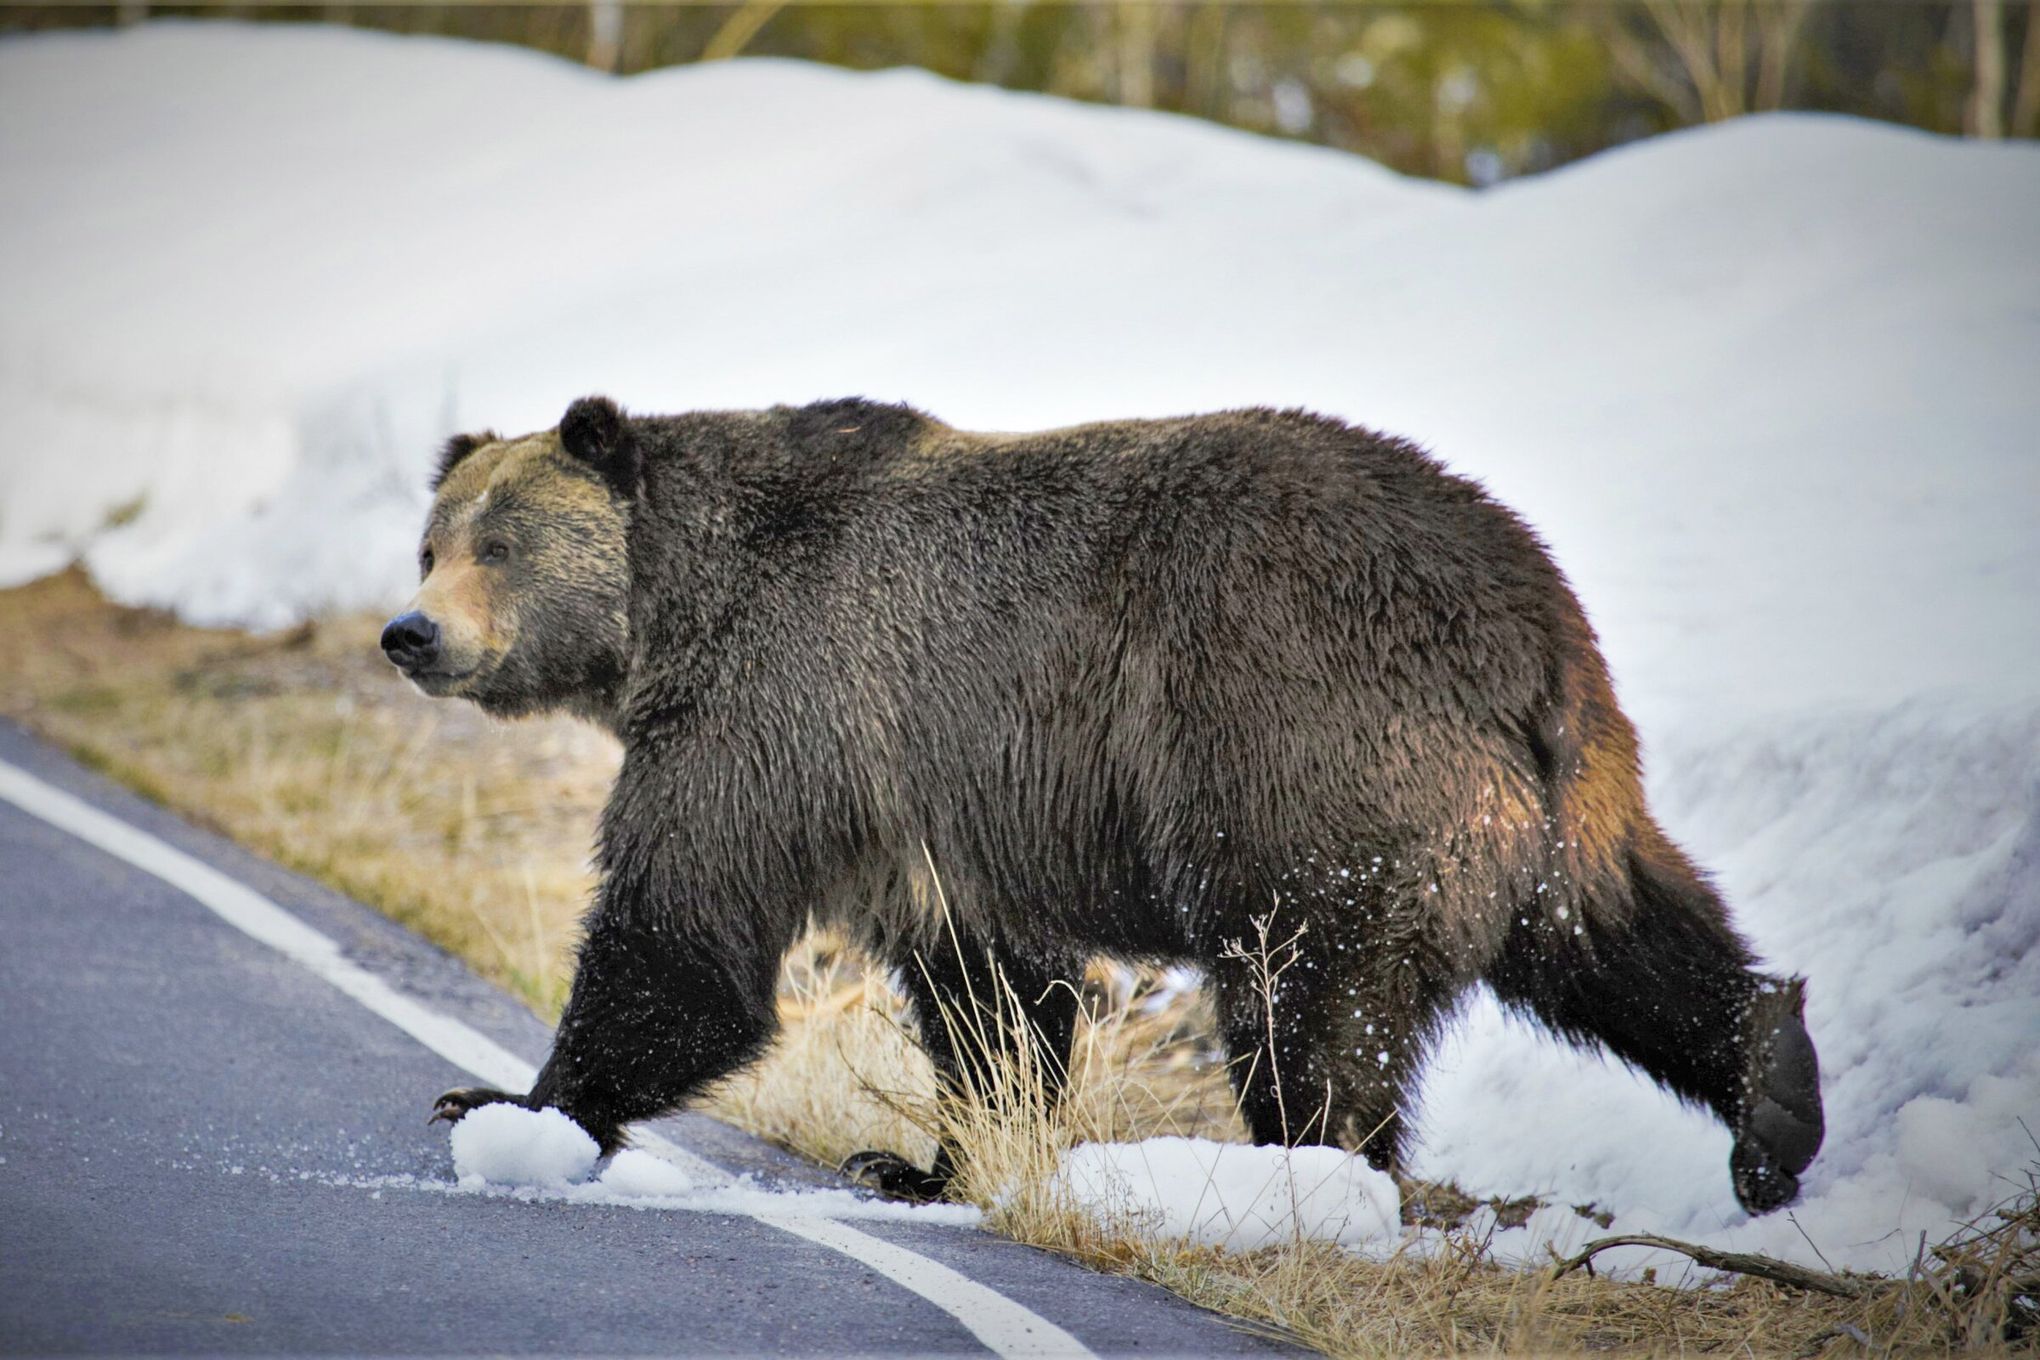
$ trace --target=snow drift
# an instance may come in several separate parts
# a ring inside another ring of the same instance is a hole
[[[385,605],[405,594],[430,447],[455,427],[543,428],[577,395],[600,389],[641,410],[744,406],[852,393],[908,400],[956,424],[1001,429],[1249,404],[1302,404],[1419,438],[1537,522],[1600,627],[1625,702],[1650,744],[1654,806],[1720,883],[1771,964],[1811,975],[1809,1018],[1825,1063],[1831,1134],[1794,1217],[1744,1221],[1727,1189],[1727,1133],[1617,1067],[1563,1050],[1476,1003],[1428,1081],[1421,1172],[1613,1210],[1618,1225],[1805,1257],[1886,1269],[1999,1194],[2040,1128],[2040,391],[2040,148],[1967,144],[1830,117],[1765,117],[1656,140],[1481,195],[1400,179],[1362,160],[1171,119],[886,75],[750,61],[611,80],[526,52],[335,31],[202,25],[0,42],[0,406],[0,579],[21,580],[80,556],[111,593],[204,620],[276,625],[315,609]]]

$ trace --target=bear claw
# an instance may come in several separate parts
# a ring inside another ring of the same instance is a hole
[[[1736,1143],[1731,1153],[1731,1174],[1735,1194],[1743,1209],[1752,1216],[1760,1216],[1784,1207],[1797,1197],[1799,1186],[1798,1176],[1785,1170],[1769,1157],[1754,1140],[1743,1138]]]
[[[457,1123],[469,1112],[484,1105],[496,1103],[518,1103],[518,1097],[492,1088],[463,1087],[449,1090],[437,1098],[427,1124],[439,1122]]]

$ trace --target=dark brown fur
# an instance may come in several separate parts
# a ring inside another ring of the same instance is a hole
[[[897,967],[921,1014],[984,986],[976,960],[996,960],[1053,1047],[1067,1047],[1074,1011],[1067,988],[1088,954],[1194,962],[1208,971],[1248,1125],[1258,1141],[1339,1141],[1393,1165],[1427,1045],[1459,996],[1478,982],[1575,1042],[1601,1043],[1737,1130],[1736,1191],[1754,1211],[1788,1201],[1819,1140],[1819,1094],[1793,983],[1756,973],[1716,894],[1647,813],[1635,745],[1578,602],[1534,535],[1515,515],[1405,442],[1299,412],[1247,411],[998,437],[958,432],[907,408],[849,401],[757,412],[633,418],[590,398],[490,484],[538,509],[522,531],[542,554],[558,478],[599,480],[624,560],[531,577],[492,596],[519,624],[472,697],[503,712],[564,705],[611,721],[627,752],[601,831],[602,884],[553,1056],[526,1101],[560,1106],[613,1148],[625,1123],[667,1110],[760,1052],[774,1030],[773,986],[781,956],[811,918],[841,921]],[[1281,978],[1272,1051],[1250,971],[1226,953],[1268,916],[1279,938],[1304,925],[1303,961]],[[498,442],[450,450],[433,525],[472,522],[466,459],[505,459]],[[960,964],[927,890],[931,863],[966,949]],[[957,1070],[941,1024],[922,1025],[938,1065]],[[448,1116],[500,1092],[453,1093]]]

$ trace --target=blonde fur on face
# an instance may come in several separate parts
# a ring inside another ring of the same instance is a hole
[[[506,714],[561,707],[599,719],[608,707],[607,697],[588,697],[589,679],[576,671],[576,655],[620,653],[626,627],[622,596],[625,514],[612,494],[564,451],[555,430],[509,439],[482,436],[467,442],[438,485],[419,551],[422,580],[405,610],[420,613],[438,628],[437,664],[410,677],[421,691],[439,697],[465,697]]]

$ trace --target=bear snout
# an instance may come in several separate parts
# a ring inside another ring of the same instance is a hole
[[[440,656],[440,630],[437,624],[421,612],[413,610],[396,617],[389,622],[381,634],[381,647],[390,661],[408,673],[430,669]]]

